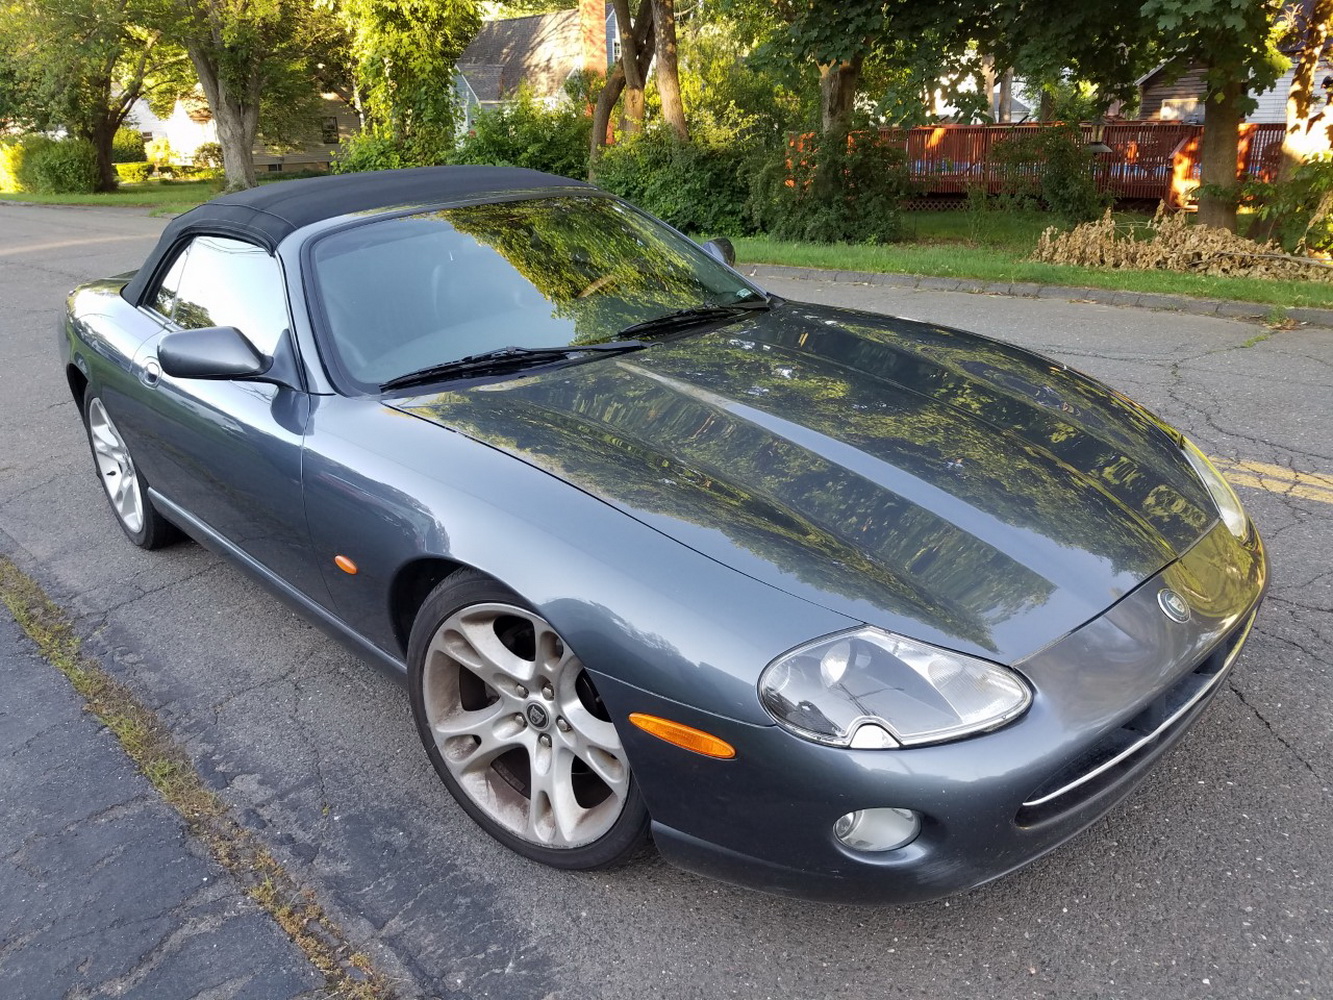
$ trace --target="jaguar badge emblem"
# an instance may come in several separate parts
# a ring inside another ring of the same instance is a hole
[[[1161,609],[1166,616],[1177,623],[1185,623],[1190,619],[1191,615],[1190,607],[1182,597],[1173,590],[1166,588],[1158,592],[1158,602]]]

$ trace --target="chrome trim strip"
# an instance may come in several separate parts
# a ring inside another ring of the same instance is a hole
[[[1252,611],[1235,646],[1227,657],[1218,673],[1187,702],[1173,713],[1151,733],[1146,735],[1107,761],[1059,789],[1040,798],[1023,802],[1023,808],[1031,808],[1043,805],[1064,795],[1099,776],[1152,743],[1220,685],[1246,642],[1256,616]]]

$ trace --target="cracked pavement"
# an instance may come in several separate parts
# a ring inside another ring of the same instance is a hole
[[[178,815],[166,805],[124,754],[113,735],[83,710],[83,701],[55,669],[40,659],[5,610],[0,612],[0,682],[6,694],[0,718],[0,887],[0,995],[27,1000],[50,998],[153,997],[268,1000],[314,994],[325,982],[276,925],[190,837]]]
[[[1273,588],[1243,658],[1205,717],[1128,801],[1071,843],[1019,873],[950,901],[900,908],[856,908],[808,904],[758,895],[681,873],[653,858],[613,873],[563,874],[528,863],[486,838],[449,799],[420,748],[401,686],[345,652],[218,558],[191,544],[146,554],[124,542],[92,473],[86,443],[56,359],[53,328],[62,295],[76,281],[136,267],[163,223],[120,211],[0,207],[0,279],[7,291],[0,326],[0,551],[8,552],[80,620],[91,653],[160,714],[210,783],[408,996],[563,999],[914,996],[1013,998],[1333,997],[1333,701],[1328,698],[1333,581],[1328,555],[1333,506],[1293,494],[1241,487],[1273,555]],[[1333,474],[1333,330],[1275,331],[1235,320],[1063,301],[766,278],[759,279],[780,294],[962,326],[1043,351],[1105,380],[1184,429],[1211,455],[1311,473]],[[44,948],[34,939],[5,943],[21,956]]]

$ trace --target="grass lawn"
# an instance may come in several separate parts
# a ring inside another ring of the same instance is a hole
[[[1333,307],[1333,283],[1210,276],[1160,271],[1101,270],[1096,268],[1040,263],[1027,260],[1041,231],[1052,222],[1050,215],[1035,212],[975,213],[960,211],[905,213],[904,242],[884,245],[831,245],[783,242],[760,237],[735,239],[738,259],[745,263],[765,263],[832,269],[974,279],[995,282],[1024,282],[1171,294],[1262,303],[1286,307],[1306,306]],[[1148,216],[1125,216],[1124,221],[1146,221]]]
[[[152,208],[154,214],[178,214],[214,197],[219,192],[211,181],[159,181],[151,180],[140,184],[122,184],[115,193],[46,195],[27,192],[13,194],[9,193],[0,194],[0,200],[41,204],[137,207]]]
[[[0,192],[0,200],[40,204],[110,206],[150,208],[153,216],[179,214],[215,197],[220,193],[221,181],[199,180],[167,180],[152,179],[135,184],[122,183],[115,193],[45,195],[27,192],[14,194]],[[264,184],[310,176],[302,174],[268,174],[259,176],[259,183]]]

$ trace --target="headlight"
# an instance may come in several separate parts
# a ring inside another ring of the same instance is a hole
[[[1182,436],[1184,454],[1194,470],[1210,494],[1224,523],[1234,536],[1242,540],[1248,536],[1248,519],[1235,492],[1204,454],[1189,439]]]
[[[1030,705],[1031,693],[1016,673],[994,664],[867,626],[817,640],[786,653],[767,666],[759,680],[760,700],[778,723],[800,736],[826,744],[859,748],[882,748],[935,743],[997,728],[1020,715]]]

